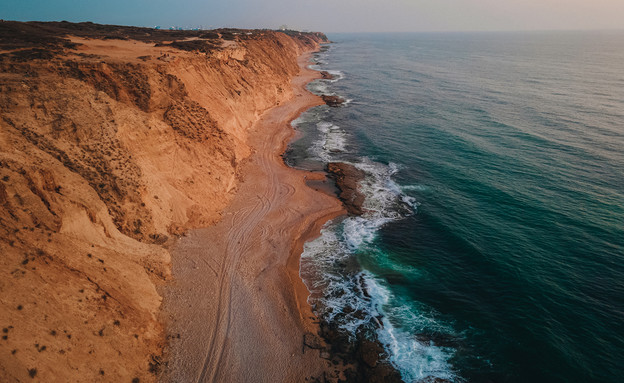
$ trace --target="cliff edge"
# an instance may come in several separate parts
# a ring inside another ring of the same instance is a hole
[[[0,22],[0,287],[0,379],[4,382],[31,381],[156,381],[166,337],[157,316],[162,299],[157,288],[171,277],[169,248],[174,238],[189,229],[208,226],[221,220],[222,211],[232,199],[240,180],[240,167],[251,154],[247,131],[264,111],[292,97],[291,80],[299,71],[297,56],[327,41],[323,34],[245,30],[173,31],[91,24]]]

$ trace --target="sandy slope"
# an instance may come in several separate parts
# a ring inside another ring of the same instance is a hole
[[[232,203],[225,211],[225,218],[215,226],[194,231],[177,243],[173,253],[173,271],[175,282],[165,295],[165,309],[171,316],[170,334],[175,338],[171,343],[171,380],[179,382],[273,382],[304,381],[306,377],[321,376],[330,363],[320,358],[318,350],[303,349],[303,336],[306,331],[316,332],[307,301],[307,291],[298,274],[299,258],[303,239],[318,232],[323,221],[344,212],[340,202],[335,198],[308,188],[303,177],[325,177],[321,175],[294,170],[285,166],[280,156],[293,131],[288,123],[304,110],[323,102],[305,90],[305,84],[319,74],[304,67],[310,56],[306,55],[298,60],[303,72],[293,80],[295,98],[265,113],[253,127],[249,142],[254,152],[243,170],[243,181]]]

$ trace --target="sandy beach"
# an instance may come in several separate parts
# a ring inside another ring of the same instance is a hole
[[[310,53],[299,56],[300,73],[293,81],[293,98],[264,113],[251,129],[249,143],[254,152],[243,168],[241,183],[232,203],[225,210],[221,221],[212,227],[190,231],[186,236],[179,239],[173,249],[173,282],[164,293],[164,308],[170,339],[168,381],[209,382],[215,381],[250,382],[303,381],[307,378],[321,376],[330,371],[331,363],[321,358],[319,350],[304,347],[303,340],[306,333],[316,334],[318,326],[307,302],[308,292],[299,275],[299,258],[305,241],[317,235],[326,221],[346,212],[338,199],[306,186],[306,179],[323,179],[326,175],[295,170],[284,165],[281,155],[294,132],[289,123],[306,109],[324,103],[321,99],[305,90],[305,85],[321,75],[307,68]]]

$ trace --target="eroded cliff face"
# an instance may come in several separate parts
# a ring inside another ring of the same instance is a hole
[[[168,244],[185,230],[209,225],[220,219],[220,214],[237,189],[240,165],[252,151],[247,142],[248,129],[263,111],[291,97],[290,79],[298,72],[296,57],[304,51],[315,49],[325,38],[319,34],[290,34],[267,31],[166,32],[147,29],[98,26],[94,24],[42,23],[2,23],[0,27],[0,265],[0,381],[97,381],[155,381],[165,340],[158,314],[161,298],[156,288],[170,278]]]

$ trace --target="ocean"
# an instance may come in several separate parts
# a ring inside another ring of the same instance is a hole
[[[339,218],[325,225],[319,238],[305,244],[300,272],[311,293],[310,302],[320,316],[353,335],[373,321],[375,336],[384,346],[388,358],[407,383],[439,378],[454,382],[619,382],[624,380],[624,32],[519,32],[499,33],[335,34],[328,37],[335,42],[314,56],[313,69],[330,71],[335,79],[311,82],[309,89],[318,94],[336,94],[348,100],[343,107],[320,106],[309,110],[292,123],[300,137],[291,144],[285,161],[294,167],[318,171],[334,160],[352,163],[367,174],[359,186],[365,197],[365,215]]]

